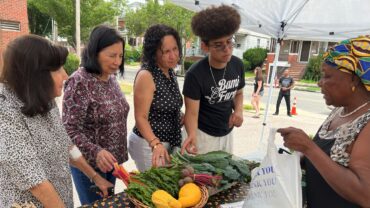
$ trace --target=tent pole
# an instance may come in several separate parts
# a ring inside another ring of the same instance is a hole
[[[266,126],[268,111],[269,113],[269,105],[271,101],[272,96],[273,86],[277,69],[277,65],[279,56],[280,48],[282,39],[278,38],[277,40],[277,44],[275,50],[275,55],[274,59],[273,68],[269,85],[268,98],[266,108],[264,114],[264,118],[262,124],[262,129],[260,137],[259,144],[261,145],[263,139],[265,126]]]

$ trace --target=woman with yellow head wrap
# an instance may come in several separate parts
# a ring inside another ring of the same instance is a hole
[[[307,195],[307,204],[309,208],[320,208],[333,207],[337,208],[370,207],[370,84],[370,37],[366,36],[346,40],[331,48],[324,55],[324,62],[322,66],[322,77],[318,83],[327,105],[332,105],[336,107],[324,122],[312,141],[302,130],[291,127],[278,130],[284,138],[284,145],[289,148],[303,153],[303,167],[306,171]]]

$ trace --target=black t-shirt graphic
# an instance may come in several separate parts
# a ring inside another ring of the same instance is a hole
[[[285,76],[282,77],[279,79],[280,87],[283,87],[287,88],[293,85],[294,81],[292,77],[283,77]],[[290,89],[285,91],[280,90],[283,94],[290,95]]]
[[[243,62],[238,58],[233,56],[225,69],[218,69],[210,68],[207,56],[193,65],[186,74],[183,90],[183,95],[194,100],[200,100],[198,123],[198,128],[209,135],[216,136],[225,136],[233,129],[228,127],[229,118],[232,112],[234,105],[233,100],[237,91],[245,86]]]

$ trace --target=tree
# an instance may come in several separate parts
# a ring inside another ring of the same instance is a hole
[[[51,34],[51,29],[52,31],[51,24],[51,18],[48,14],[43,13],[35,6],[33,1],[29,1],[27,5],[28,16],[30,33],[35,34],[42,36],[47,36]]]
[[[192,39],[193,35],[191,31],[191,19],[194,13],[181,7],[165,1],[163,5],[158,4],[158,2],[154,0],[150,0],[144,5],[140,8],[136,10],[128,10],[125,17],[126,25],[131,36],[142,36],[147,28],[152,25],[161,23],[172,27],[177,30],[182,39],[183,51],[183,56],[186,57],[186,51],[185,44]],[[182,73],[184,73],[184,58],[182,61]]]
[[[164,4],[163,8],[164,12],[163,11],[164,15],[160,18],[161,22],[165,22],[170,26],[176,29],[183,40],[182,47],[183,45],[183,57],[182,61],[181,74],[184,74],[184,65],[186,54],[186,43],[191,40],[194,36],[191,29],[191,19],[194,14],[194,13],[181,7],[175,5],[170,3],[166,3],[168,4]]]
[[[318,56],[314,56],[310,58],[305,70],[305,75],[304,73],[303,79],[311,80],[315,81],[319,81],[321,77],[321,66],[324,60],[323,55],[321,52]]]
[[[37,9],[43,13],[48,15],[54,19],[58,24],[58,29],[60,36],[67,38],[70,45],[75,47],[75,0],[28,0],[28,4],[34,5]],[[113,24],[117,15],[118,16],[120,12],[118,5],[122,4],[126,1],[113,0],[115,1],[95,0],[82,0],[81,3],[81,38],[82,42],[86,42],[91,31],[93,27],[100,24],[107,23]]]
[[[267,56],[267,54],[268,50],[263,48],[253,48],[249,49],[243,53],[243,59],[249,62],[252,70],[256,67],[262,65]]]

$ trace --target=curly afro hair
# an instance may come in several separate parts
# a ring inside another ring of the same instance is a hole
[[[240,15],[237,10],[232,7],[226,5],[222,5],[217,7],[216,6],[212,6],[199,12],[194,16],[193,16],[191,24],[192,30],[194,34],[200,37],[203,42],[208,43],[208,41],[231,35],[235,33],[239,28],[241,21]]]
[[[179,35],[177,31],[173,28],[163,24],[157,24],[148,28],[144,36],[143,50],[142,57],[141,61],[143,66],[148,67],[149,70],[153,69],[157,67],[156,59],[156,55],[157,49],[160,49],[162,45],[163,38],[168,35],[172,35],[175,38],[179,52],[179,58],[181,61],[182,55],[182,51],[181,40]]]

